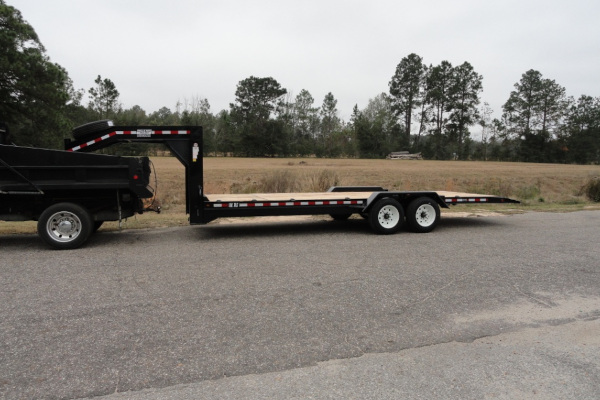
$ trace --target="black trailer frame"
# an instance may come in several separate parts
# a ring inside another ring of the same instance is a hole
[[[93,151],[121,142],[133,142],[164,143],[185,167],[186,193],[186,209],[191,224],[205,224],[221,217],[238,217],[288,215],[305,215],[328,214],[337,219],[344,219],[353,214],[359,214],[369,219],[374,229],[380,233],[391,233],[396,232],[404,219],[404,210],[408,211],[406,219],[413,231],[427,232],[433,229],[439,219],[439,208],[447,208],[451,205],[464,204],[519,203],[515,200],[498,196],[438,191],[389,191],[380,187],[333,187],[328,192],[307,194],[295,193],[228,195],[213,195],[204,193],[203,138],[202,126],[108,126],[79,140],[65,140],[65,149],[72,152]],[[394,213],[398,213],[400,222],[390,227],[385,224]],[[429,221],[423,222],[428,213]]]

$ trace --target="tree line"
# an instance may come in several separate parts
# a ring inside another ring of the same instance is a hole
[[[484,78],[467,62],[454,66],[447,60],[437,65],[427,65],[419,55],[413,53],[401,59],[389,81],[389,91],[375,95],[362,110],[355,104],[349,122],[340,119],[335,96],[330,92],[320,101],[315,100],[308,90],[303,89],[295,96],[272,77],[249,77],[239,81],[230,107],[213,114],[208,99],[197,97],[180,100],[173,110],[167,107],[148,113],[137,105],[126,109],[119,101],[119,92],[112,81],[99,75],[89,90],[75,89],[65,69],[51,61],[35,31],[23,18],[19,11],[0,0],[0,120],[10,126],[11,140],[18,145],[61,148],[64,137],[76,126],[98,119],[111,119],[118,125],[203,125],[206,154],[240,156],[303,156],[380,158],[393,151],[404,150],[421,154],[428,159],[486,160],[577,163],[600,163],[600,98],[584,95],[576,100],[566,95],[566,89],[535,70],[525,71],[502,107],[500,118],[492,118],[494,111],[481,99]],[[135,153],[152,151],[151,145],[129,149]],[[473,131],[482,134],[477,139],[473,139]]]

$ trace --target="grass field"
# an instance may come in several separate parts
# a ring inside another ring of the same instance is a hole
[[[261,192],[266,184],[276,178],[293,182],[294,186],[287,185],[289,190],[304,191],[324,190],[319,186],[322,176],[330,183],[340,185],[377,185],[392,190],[441,190],[491,194],[515,198],[522,201],[525,208],[536,209],[559,208],[563,206],[592,206],[581,192],[582,186],[592,178],[600,175],[600,166],[515,163],[405,160],[323,159],[311,158],[288,159],[205,158],[205,192],[210,193],[244,192],[247,187]],[[183,211],[184,191],[183,167],[173,158],[157,158],[153,160],[158,172],[159,196],[166,210]]]
[[[600,209],[600,204],[588,201],[580,189],[591,179],[600,176],[600,165],[577,165],[452,161],[335,159],[302,158],[298,159],[264,158],[257,159],[241,158],[205,158],[205,193],[223,193],[293,191],[321,191],[332,185],[376,185],[392,190],[444,190],[498,195],[521,200],[521,205],[495,205],[457,206],[450,210],[471,212],[486,211],[512,212],[529,211],[569,211],[585,209]],[[146,214],[128,220],[124,225],[128,228],[139,228],[188,224],[185,213],[184,168],[173,156],[152,158],[158,176],[157,195],[163,210],[161,214]],[[0,222],[0,233],[35,232],[35,222]],[[108,223],[101,229],[117,229],[117,223]]]

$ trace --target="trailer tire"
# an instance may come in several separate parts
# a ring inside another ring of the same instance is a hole
[[[49,245],[57,249],[73,249],[79,247],[88,239],[92,232],[93,228],[93,222],[89,213],[85,208],[73,203],[58,203],[47,208],[39,217],[37,226],[39,236]]]
[[[73,138],[79,140],[84,139],[97,132],[110,127],[113,126],[113,122],[110,120],[99,120],[75,127],[72,131]]]
[[[401,229],[404,218],[404,211],[402,205],[396,200],[392,198],[383,198],[375,203],[371,209],[368,218],[370,225],[375,232],[381,234],[392,234],[397,232]]]
[[[407,208],[406,218],[410,231],[418,233],[426,233],[432,231],[437,225],[440,219],[440,210],[439,206],[435,200],[429,197],[421,197],[410,202]]]

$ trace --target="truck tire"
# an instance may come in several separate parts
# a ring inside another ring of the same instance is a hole
[[[369,222],[372,228],[376,233],[383,234],[390,234],[398,232],[401,228],[404,220],[404,213],[402,205],[396,200],[392,198],[383,198],[374,204],[369,213]]]
[[[113,126],[113,122],[110,120],[99,120],[75,127],[72,131],[72,136],[73,134],[74,139],[80,140],[89,137],[94,133]]]
[[[58,203],[47,208],[39,217],[37,226],[39,236],[49,245],[57,249],[73,249],[82,245],[89,237],[92,232],[93,226],[93,221],[88,211],[84,208],[76,204],[70,203]]]
[[[426,233],[432,231],[437,225],[440,219],[440,208],[436,201],[428,197],[421,197],[412,201],[407,208],[406,219],[410,230],[417,233]]]

